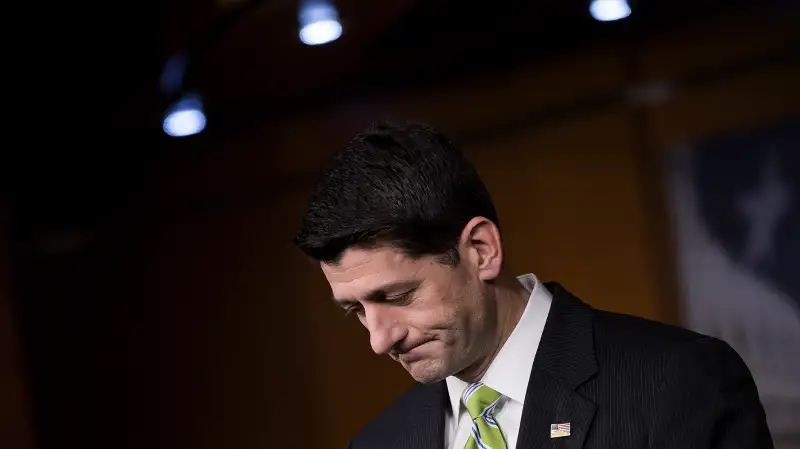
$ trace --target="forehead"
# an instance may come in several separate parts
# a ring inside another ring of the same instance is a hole
[[[348,249],[343,255],[338,264],[321,264],[322,270],[332,289],[334,296],[338,298],[359,298],[371,291],[378,290],[387,285],[405,281],[411,281],[421,279],[432,263],[426,259],[413,259],[392,248],[379,248],[375,249]]]

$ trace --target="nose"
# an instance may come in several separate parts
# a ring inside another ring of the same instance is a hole
[[[405,337],[405,332],[399,321],[399,317],[388,306],[381,304],[371,304],[365,307],[365,320],[364,324],[367,328],[370,334],[370,343],[374,352],[379,355],[387,354],[393,347]]]

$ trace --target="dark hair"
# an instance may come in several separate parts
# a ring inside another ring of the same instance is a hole
[[[444,135],[429,125],[411,122],[401,123],[381,122],[355,136],[333,159],[321,176],[312,194],[299,231],[292,241],[312,259],[328,263],[337,263],[345,250],[352,247],[371,248],[385,245],[399,249],[411,257],[435,256],[445,263],[455,265],[459,263],[458,242],[465,225],[476,216],[485,217],[499,226],[497,215],[488,191],[473,166]]]

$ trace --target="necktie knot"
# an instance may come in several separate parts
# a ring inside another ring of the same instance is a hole
[[[467,387],[462,397],[463,402],[468,412],[473,420],[483,417],[491,416],[502,395],[498,392],[480,382],[476,382]]]

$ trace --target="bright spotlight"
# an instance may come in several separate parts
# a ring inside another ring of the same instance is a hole
[[[299,14],[299,23],[300,27],[299,36],[301,41],[305,44],[310,46],[323,44],[331,42],[339,38],[342,33],[342,26],[339,21],[337,9],[330,2],[319,0],[306,0],[301,3]]]
[[[590,7],[590,12],[593,18],[599,21],[607,22],[608,21],[614,21],[626,18],[631,14],[631,10],[626,0],[592,0]]]
[[[163,121],[163,129],[165,133],[173,137],[183,137],[199,133],[205,128],[206,122],[206,118],[204,114],[201,101],[199,97],[195,95],[188,95],[173,105],[167,112]]]

